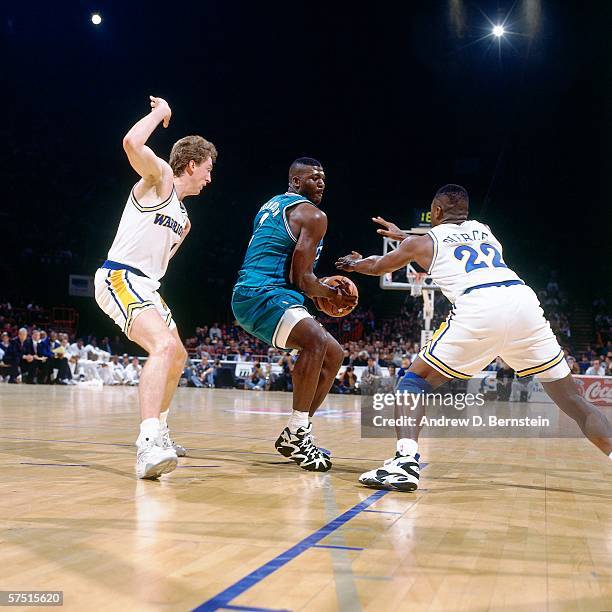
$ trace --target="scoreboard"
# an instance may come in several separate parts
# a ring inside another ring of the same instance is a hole
[[[427,228],[431,227],[431,211],[428,209],[415,209],[414,213],[412,226],[416,228],[417,227],[422,227]]]

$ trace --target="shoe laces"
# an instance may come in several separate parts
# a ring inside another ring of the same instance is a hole
[[[408,463],[412,464],[416,464],[418,470],[419,468],[419,463],[418,452],[416,456],[410,455],[404,456],[406,455],[397,455],[393,458],[385,461],[385,465],[392,463],[401,468],[406,469],[404,466]]]
[[[397,465],[401,462],[412,461],[416,461],[414,457],[411,455],[403,456],[405,455],[397,455],[384,461],[384,465],[396,464]]]
[[[160,436],[162,440],[164,447],[172,447],[174,444],[173,440],[172,440],[170,435],[168,426],[166,425],[167,426],[162,426],[160,430]]]
[[[309,432],[304,436],[302,449],[309,457],[314,455],[318,456],[322,456],[325,454],[315,445],[315,438],[313,434]]]

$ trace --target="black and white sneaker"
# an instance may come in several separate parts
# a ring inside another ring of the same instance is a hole
[[[310,471],[325,472],[329,470],[332,465],[330,456],[313,444],[311,432],[312,428],[312,423],[307,426],[299,428],[295,434],[291,432],[288,427],[283,430],[275,443],[275,448],[281,455],[294,461],[303,469]]]
[[[385,489],[395,491],[415,491],[418,487],[420,471],[419,468],[418,458],[410,455],[404,457],[397,452],[394,458],[386,460],[382,467],[363,473],[359,479],[361,483],[369,487],[380,489]]]

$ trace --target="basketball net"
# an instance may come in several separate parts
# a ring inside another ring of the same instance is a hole
[[[418,297],[422,295],[423,289],[423,285],[427,275],[426,273],[412,272],[407,272],[407,280],[410,285],[411,297]]]

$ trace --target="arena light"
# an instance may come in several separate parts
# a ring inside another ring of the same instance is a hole
[[[102,21],[101,15],[97,13],[93,13],[91,17],[91,20],[94,25],[100,25]]]
[[[493,30],[492,28],[492,33],[495,37],[500,38],[505,34],[505,30],[503,25],[494,25]]]

